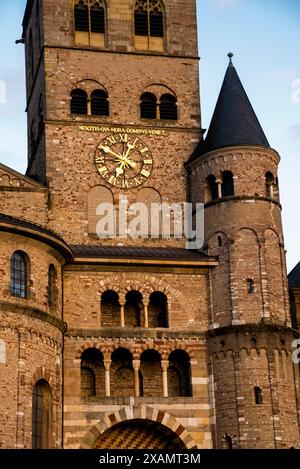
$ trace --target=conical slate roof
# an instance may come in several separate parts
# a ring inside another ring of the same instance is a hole
[[[203,154],[214,150],[231,146],[258,146],[270,148],[270,146],[257,117],[245,91],[234,66],[231,59],[233,54],[229,54],[230,60],[212,119],[205,141],[200,146],[200,153]]]
[[[289,274],[288,276],[289,286],[291,288],[299,288],[300,286],[300,261]]]

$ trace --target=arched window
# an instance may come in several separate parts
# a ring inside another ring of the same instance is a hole
[[[48,275],[48,306],[53,309],[56,308],[57,304],[57,273],[55,268],[53,264],[49,266]]]
[[[178,118],[178,112],[177,101],[175,97],[173,95],[169,94],[165,94],[161,97],[160,102],[160,119],[171,120],[177,120]]]
[[[135,6],[135,34],[141,36],[164,37],[164,25],[162,8],[160,0],[137,0]]]
[[[143,298],[140,292],[136,291],[131,291],[126,294],[125,313],[125,326],[131,328],[141,327],[142,321],[141,315],[143,308],[142,300]]]
[[[32,402],[32,449],[48,449],[52,448],[52,395],[50,387],[47,381],[42,379],[36,383],[33,389]]]
[[[150,296],[150,300],[148,308],[149,324],[149,328],[168,328],[168,306],[167,299],[166,295],[160,292],[153,292]]]
[[[112,191],[104,186],[99,185],[91,188],[88,195],[88,230],[89,236],[106,237],[115,237],[115,232],[116,230],[114,216],[111,217],[111,223],[108,224],[111,226],[103,225],[99,226],[99,222],[102,218],[97,214],[97,210],[100,203],[103,203],[113,205],[114,203],[114,199]]]
[[[88,32],[89,30],[89,8],[88,4],[89,4],[88,0],[79,0],[79,1],[75,3],[74,10],[75,27],[75,31],[79,31]]]
[[[222,174],[222,197],[230,196],[234,195],[234,185],[233,174],[229,171],[224,171]]]
[[[135,10],[134,15],[135,25],[136,47],[139,49],[150,49],[163,50],[164,26],[164,22],[162,6],[160,0],[137,0],[135,4]]]
[[[91,114],[96,116],[109,116],[109,104],[108,97],[107,93],[103,90],[96,90],[92,92],[91,97]]]
[[[156,119],[157,117],[157,99],[155,95],[151,93],[147,92],[141,96],[140,110],[141,118],[152,119]]]
[[[134,396],[134,371],[132,362],[133,358],[131,352],[128,350],[123,348],[119,348],[112,353],[111,376],[111,395],[114,397],[127,397]]]
[[[28,294],[29,264],[29,258],[25,253],[20,251],[16,251],[12,256],[11,261],[11,266],[10,285],[11,295],[15,297],[23,298],[27,298]]]
[[[191,379],[190,362],[190,358],[188,354],[184,351],[180,350],[176,350],[171,353],[169,357],[168,380],[168,387],[169,397],[188,397],[192,396]]]
[[[140,371],[141,371],[143,387],[141,396],[146,397],[163,397],[162,373],[161,362],[161,356],[156,350],[150,349],[143,352],[141,356],[141,366]]]
[[[263,398],[262,391],[260,387],[257,386],[255,387],[254,388],[255,404],[257,405],[261,405],[263,402]]]
[[[265,176],[265,189],[266,197],[268,197],[272,198],[274,195],[274,183],[275,183],[273,174],[271,172],[267,172]]]
[[[101,301],[101,327],[120,327],[121,323],[120,312],[120,308],[119,297],[117,293],[111,290],[108,290],[102,294]]]
[[[99,33],[104,34],[105,32],[105,16],[104,7],[102,1],[100,1],[90,0],[90,22],[91,32],[94,33]]]
[[[218,199],[218,185],[216,179],[216,177],[212,175],[211,175],[206,178],[205,191],[205,202],[210,202],[208,201]]]
[[[248,280],[247,278],[247,290],[248,294],[253,294],[255,291],[255,285],[254,280],[249,278]]]
[[[87,98],[87,94],[84,90],[80,89],[76,89],[71,92],[71,113],[74,114],[87,115],[88,111]]]
[[[97,396],[105,397],[105,376],[104,361],[102,353],[98,350],[94,348],[89,348],[84,351],[81,356],[81,398],[89,398]]]
[[[76,44],[96,46],[104,46],[105,22],[105,12],[103,0],[75,0],[74,11],[75,35],[75,40]]]

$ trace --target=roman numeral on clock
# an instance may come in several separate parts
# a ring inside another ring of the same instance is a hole
[[[109,173],[109,172],[106,166],[104,166],[98,169],[99,174],[103,177],[106,177]]]
[[[147,153],[145,152],[149,151],[148,147],[146,147],[140,151],[142,154]]]
[[[125,143],[127,143],[128,139],[128,135],[126,134],[120,134],[120,142]]]
[[[150,176],[150,172],[144,169],[141,171],[141,175],[145,177],[146,178],[148,178]]]
[[[96,162],[96,163],[100,164],[104,164],[105,161],[103,156],[96,156],[95,160]]]
[[[117,178],[115,176],[111,176],[108,181],[109,183],[110,184],[114,186],[116,185]]]
[[[108,141],[111,145],[116,143],[115,137],[113,135],[108,137],[107,138]]]

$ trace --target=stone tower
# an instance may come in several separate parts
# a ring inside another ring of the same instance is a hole
[[[34,202],[23,190],[15,193],[15,201],[20,195],[20,203],[6,209],[11,216],[29,219],[60,235],[69,249],[61,259],[56,278],[58,303],[55,313],[64,324],[63,409],[63,443],[53,425],[48,425],[48,431],[55,439],[37,442],[35,447],[61,445],[67,448],[108,448],[119,444],[126,448],[211,448],[213,444],[209,421],[210,413],[205,341],[208,312],[208,271],[218,264],[215,259],[197,251],[186,251],[184,239],[163,238],[160,228],[155,239],[109,236],[100,240],[95,230],[98,224],[97,207],[102,202],[118,205],[119,195],[126,195],[130,204],[135,202],[176,204],[186,201],[187,186],[184,165],[201,139],[196,12],[196,1],[158,0],[77,0],[28,0],[23,24],[26,53],[29,159],[25,182],[40,191]],[[25,412],[27,433],[25,447],[30,447],[30,435],[36,431],[34,417]],[[37,279],[33,274],[30,281],[35,286]],[[36,415],[34,400],[32,415]],[[5,190],[6,201],[10,194]]]
[[[162,3],[158,0],[139,2],[111,0],[107,3],[100,1],[73,2],[69,0],[51,1],[44,0],[40,21],[36,20],[38,2],[28,2],[24,31],[26,38],[29,150],[28,175],[49,187],[51,210],[49,217],[50,226],[60,231],[71,244],[94,244],[96,223],[92,215],[87,224],[87,214],[95,211],[98,199],[117,202],[121,194],[126,194],[130,202],[158,202],[180,203],[185,200],[186,189],[184,163],[197,145],[201,129],[200,118],[196,11],[195,0],[184,2],[169,1]],[[125,178],[114,171],[112,156],[125,146],[134,144],[141,152],[142,166],[138,165]],[[38,57],[39,49],[44,47],[42,59]],[[162,239],[155,243],[152,239],[151,243],[162,247]],[[116,239],[108,244],[117,244],[121,241]],[[183,246],[182,241],[175,241],[178,246]]]
[[[229,54],[230,61],[207,135],[188,165],[193,201],[205,200],[205,235],[207,254],[218,257],[219,265],[211,272],[212,298],[212,310],[207,340],[211,381],[216,414],[215,439],[217,447],[254,448],[280,448],[297,445],[299,441],[299,419],[291,351],[292,342],[295,331],[291,330],[286,268],[277,172],[280,158],[277,152],[271,149],[232,63],[232,54]]]

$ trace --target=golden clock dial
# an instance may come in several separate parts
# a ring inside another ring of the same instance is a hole
[[[116,134],[110,135],[101,141],[97,148],[95,160],[96,166],[99,173],[104,180],[112,186],[124,189],[129,189],[134,188],[143,184],[147,181],[151,174],[153,166],[153,159],[148,145],[139,138],[125,133],[126,134]]]

